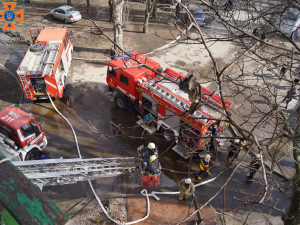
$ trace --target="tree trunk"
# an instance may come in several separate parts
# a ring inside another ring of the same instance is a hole
[[[145,13],[145,18],[143,30],[143,33],[147,33],[148,25],[149,18],[150,14],[150,12],[147,12],[147,9]]]
[[[151,0],[147,0],[146,2],[145,17],[143,31],[143,33],[147,33],[148,25],[150,14],[153,9],[154,5],[156,4],[157,0],[154,0],[152,4],[151,5]]]
[[[112,0],[110,0],[108,1],[110,12],[110,17],[109,22],[113,22],[114,21],[113,18],[113,5]]]
[[[71,5],[71,0],[67,0],[67,4],[71,6],[72,4]]]
[[[157,0],[154,6],[152,14],[152,18],[150,19],[157,19],[157,2],[158,2]]]
[[[90,0],[86,0],[87,4],[87,14],[90,14]]]
[[[291,198],[291,202],[288,210],[286,214],[282,216],[282,219],[284,223],[284,225],[299,225],[300,223],[300,150],[299,146],[300,142],[300,138],[295,138],[294,141],[293,148],[294,146],[293,154],[295,162],[296,172],[295,178],[294,178],[292,194]],[[296,131],[300,132],[299,126],[298,126]]]
[[[113,6],[113,10],[114,28],[114,41],[119,47],[123,48],[123,34],[122,19],[122,15],[124,0],[112,0]]]

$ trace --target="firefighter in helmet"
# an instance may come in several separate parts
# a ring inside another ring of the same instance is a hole
[[[182,179],[179,183],[180,190],[179,197],[179,201],[184,200],[186,201],[189,195],[193,195],[195,190],[194,184],[192,182],[190,178],[186,178],[188,179]]]
[[[210,175],[209,168],[208,170],[210,159],[210,155],[208,154],[204,157],[206,158],[202,157],[200,159],[200,170],[196,176],[197,179],[200,180],[201,180],[201,174],[205,173],[206,175]]]
[[[156,155],[152,155],[150,158],[149,164],[150,166],[144,171],[148,172],[153,175],[158,174],[160,173],[160,169],[158,168],[159,166],[158,160]]]
[[[235,139],[232,141],[231,139],[230,142],[232,143],[230,147],[227,149],[229,150],[227,158],[226,157],[225,161],[231,161],[231,163],[236,160],[241,149],[241,144],[240,139]]]
[[[251,182],[252,184],[254,180],[254,176],[261,166],[261,163],[260,154],[257,154],[253,160],[250,164],[250,175],[246,177],[248,178],[247,183],[251,184]]]
[[[138,147],[138,153],[140,157],[140,161],[143,165],[144,162],[150,161],[150,157],[153,155],[158,156],[157,149],[154,143],[149,142],[148,146],[146,147],[145,148],[142,144],[142,146]]]

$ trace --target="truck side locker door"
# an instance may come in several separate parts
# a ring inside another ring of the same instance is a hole
[[[158,115],[159,119],[160,119],[164,120],[165,116],[165,108],[160,105],[158,105]]]
[[[117,75],[118,71],[114,70],[113,69],[111,66],[108,66],[107,77],[107,83],[108,83],[113,86],[117,86]]]
[[[118,83],[118,87],[122,92],[123,93],[129,97],[131,97],[131,98],[135,96],[131,95],[130,94],[130,90],[129,92],[130,87],[130,83],[131,83],[128,77],[120,73],[120,76],[118,76],[119,78]]]
[[[179,116],[176,116],[176,114],[167,109],[165,111],[165,121],[163,121],[171,127],[178,127],[173,130],[175,135],[178,135],[179,132],[180,118]]]

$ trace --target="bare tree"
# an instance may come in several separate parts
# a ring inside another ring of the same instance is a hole
[[[158,1],[156,1],[154,6],[153,9],[152,14],[152,18],[150,19],[157,19],[157,7]]]
[[[87,6],[87,14],[90,14],[90,0],[86,0]]]
[[[143,31],[143,33],[147,33],[148,27],[148,25],[150,14],[152,11],[157,2],[157,0],[153,0],[153,2],[150,1],[152,0],[147,0],[146,2],[145,17]]]
[[[113,10],[114,28],[114,41],[116,44],[122,48],[123,48],[123,31],[122,16],[124,0],[112,0]]]
[[[108,1],[110,13],[109,22],[113,22],[114,21],[113,18],[113,5],[112,0],[110,0]]]
[[[72,5],[71,0],[67,0],[67,4],[71,6]]]

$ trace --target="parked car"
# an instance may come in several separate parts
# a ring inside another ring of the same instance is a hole
[[[199,26],[204,26],[205,24],[205,15],[203,10],[199,8],[194,8],[196,9],[192,9],[190,10],[194,17],[196,21]],[[186,22],[189,22],[188,16],[186,13],[185,18]]]
[[[81,13],[74,8],[74,7],[67,5],[63,6],[61,6],[57,8],[50,11],[50,14],[51,18],[54,18],[62,20],[66,23],[75,22],[81,19]]]
[[[279,30],[286,34],[293,40],[300,34],[300,11],[297,9],[291,8],[288,13],[286,18],[276,18],[276,20],[274,24]]]

